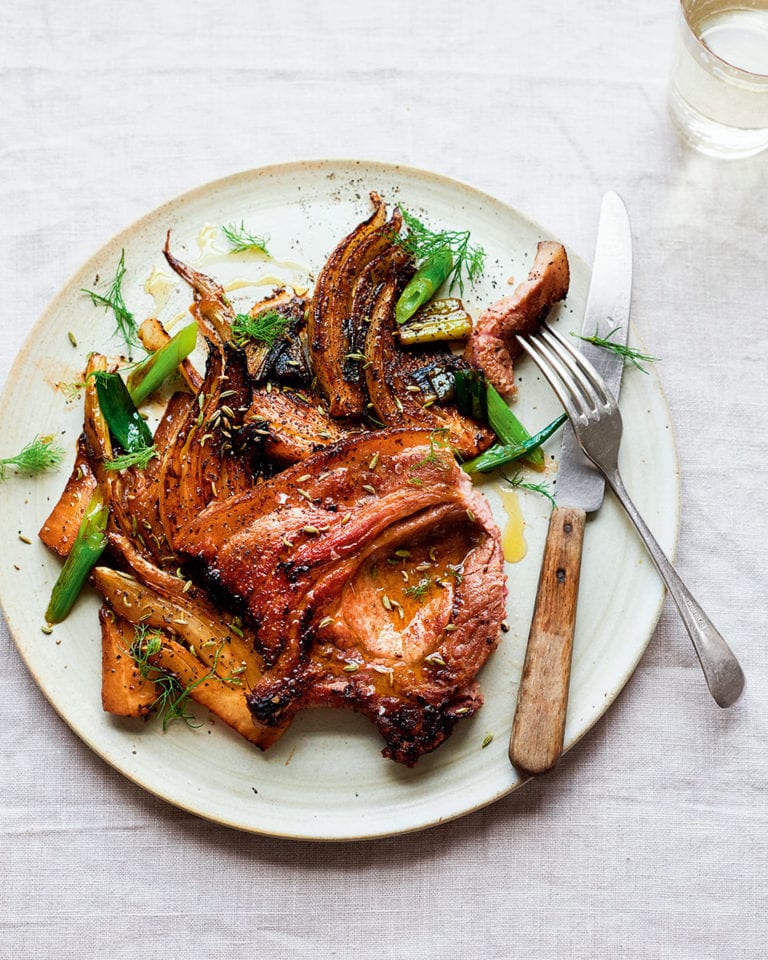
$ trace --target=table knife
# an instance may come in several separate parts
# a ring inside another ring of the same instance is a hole
[[[554,767],[562,753],[570,676],[572,651],[586,515],[599,509],[604,499],[605,480],[579,448],[570,424],[565,425],[555,489],[555,506],[550,519],[509,748],[510,761],[525,774],[540,774]],[[607,192],[602,201],[592,276],[582,328],[582,337],[596,336],[624,346],[628,341],[632,272],[632,246],[629,219],[624,203],[616,192]],[[596,368],[615,397],[619,396],[624,359],[616,353],[588,342],[580,342],[579,347]]]

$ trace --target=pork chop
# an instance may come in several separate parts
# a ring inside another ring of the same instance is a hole
[[[256,628],[256,643],[268,668],[247,696],[255,720],[262,725],[282,725],[302,707],[318,705],[349,706],[372,719],[386,741],[385,755],[408,766],[442,743],[460,718],[472,715],[482,702],[474,677],[498,642],[506,594],[499,532],[484,498],[476,492],[450,452],[423,430],[388,430],[342,441],[227,503],[212,505],[176,536],[176,547],[203,562],[210,579],[240,600]]]

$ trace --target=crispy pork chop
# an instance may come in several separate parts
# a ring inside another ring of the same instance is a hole
[[[385,755],[409,766],[442,743],[460,718],[474,713],[482,702],[474,677],[498,642],[506,592],[499,532],[484,498],[476,492],[450,452],[425,431],[393,429],[343,441],[228,502],[211,506],[176,536],[175,547],[203,562],[209,579],[241,601],[256,629],[256,643],[268,669],[248,695],[248,704],[258,724],[282,725],[302,707],[318,705],[348,706],[369,716],[386,740]]]

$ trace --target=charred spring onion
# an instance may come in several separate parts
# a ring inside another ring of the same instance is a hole
[[[530,433],[491,384],[487,383],[486,388],[488,419],[489,424],[503,445],[510,445],[522,444],[530,439]],[[537,447],[522,459],[534,469],[541,471],[545,467],[543,452]]]
[[[108,515],[108,508],[98,487],[92,496],[78,530],[75,541],[55,584],[45,616],[48,623],[59,623],[68,615],[88,575],[97,562],[107,544],[106,531]]]
[[[483,373],[476,369],[460,370],[455,373],[456,403],[460,412],[484,423],[488,423],[501,442],[496,447],[505,447],[512,448],[524,445],[531,439],[531,435],[495,389],[486,379]],[[519,458],[535,469],[539,471],[544,470],[544,457],[537,445]]]
[[[400,342],[404,345],[441,341],[466,339],[472,331],[472,322],[460,299],[454,298],[440,298],[424,305],[408,320],[398,328]]]
[[[153,353],[132,370],[127,380],[128,391],[133,402],[137,407],[163,382],[194,349],[197,341],[197,322],[192,322],[177,333],[162,347]]]
[[[481,370],[473,368],[457,371],[454,375],[455,393],[455,400],[458,411],[465,416],[469,416],[482,423],[486,423],[488,418],[487,389],[485,377]]]
[[[153,438],[148,426],[138,412],[128,389],[119,374],[98,371],[93,374],[96,385],[100,409],[109,427],[110,432],[126,453],[134,453],[152,446]]]
[[[453,256],[449,248],[445,247],[439,249],[425,261],[407,285],[397,302],[395,315],[396,323],[400,325],[410,318],[421,306],[429,301],[450,275],[454,265]]]
[[[562,414],[547,426],[524,442],[517,444],[495,444],[483,453],[462,465],[463,470],[470,474],[488,472],[524,457],[537,449],[561,427],[567,419],[567,414]]]

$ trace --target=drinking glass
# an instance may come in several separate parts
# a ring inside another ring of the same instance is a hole
[[[734,158],[750,156],[768,148],[768,0],[681,0],[669,92],[669,107],[673,121],[685,140],[701,152],[715,157]]]

